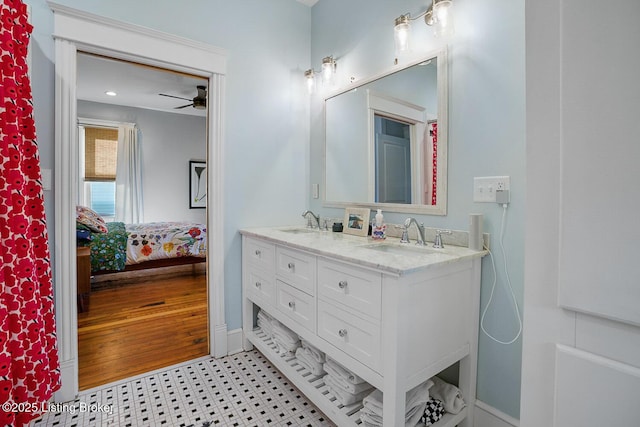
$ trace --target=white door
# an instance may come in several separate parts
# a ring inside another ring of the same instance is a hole
[[[411,174],[410,139],[406,138],[401,138],[381,133],[377,133],[375,138],[376,156],[376,197],[375,201],[381,203],[398,203],[411,204]]]
[[[640,109],[640,56],[637,48],[640,44],[640,1],[620,0],[605,9],[598,0],[542,0],[526,3],[527,143],[527,206],[523,357],[520,427],[563,427],[640,426],[640,227],[637,220],[640,207],[640,146],[638,142]]]

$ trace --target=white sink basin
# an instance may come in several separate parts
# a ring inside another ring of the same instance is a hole
[[[414,244],[403,244],[381,243],[380,243],[363,246],[364,248],[378,251],[398,255],[409,255],[416,256],[440,253],[444,253],[444,249],[439,249],[426,246],[418,246]]]

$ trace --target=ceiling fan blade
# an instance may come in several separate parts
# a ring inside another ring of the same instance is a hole
[[[192,103],[188,104],[182,106],[174,107],[174,109],[181,109],[192,106],[194,104]]]
[[[171,95],[161,93],[157,95],[168,97],[180,99],[186,100],[190,100],[191,99],[187,98]]]

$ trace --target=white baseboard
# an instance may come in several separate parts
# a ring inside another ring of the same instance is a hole
[[[485,403],[479,400],[476,400],[476,404],[473,413],[474,420],[473,425],[475,427],[519,427],[519,420],[512,417]]]
[[[243,346],[243,332],[241,327],[237,329],[233,330],[227,332],[227,354],[229,355],[244,351]]]

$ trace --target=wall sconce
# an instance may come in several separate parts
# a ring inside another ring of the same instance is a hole
[[[311,69],[306,70],[304,74],[307,82],[307,88],[310,94],[314,93],[316,86],[316,75],[321,74],[324,84],[329,85],[333,83],[337,67],[337,62],[331,55],[322,59],[321,72],[316,72],[315,70]]]
[[[410,22],[423,17],[427,25],[434,27],[434,33],[436,37],[446,37],[454,34],[454,28],[451,8],[452,4],[452,0],[432,0],[431,4],[427,10],[414,18],[411,17],[409,13],[402,15],[395,19],[394,34],[396,53],[408,51],[410,47],[410,36],[411,26]]]

